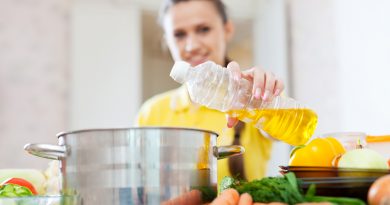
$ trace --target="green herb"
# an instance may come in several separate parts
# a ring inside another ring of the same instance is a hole
[[[314,184],[310,186],[306,194],[304,195],[302,190],[299,188],[299,184],[294,174],[292,173],[288,173],[281,177],[267,177],[260,180],[256,180],[248,182],[237,180],[231,177],[226,177],[221,181],[220,186],[220,192],[229,188],[234,188],[241,194],[245,193],[249,193],[252,197],[254,202],[260,202],[264,203],[279,202],[290,204],[294,204],[306,202],[330,202],[337,205],[364,205],[365,203],[358,199],[342,197],[333,197],[315,196],[315,186]]]

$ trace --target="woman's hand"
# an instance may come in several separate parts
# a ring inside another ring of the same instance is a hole
[[[223,191],[221,195],[216,198],[211,204],[212,205],[252,205],[253,203],[252,197],[249,194],[245,193],[240,196],[238,192],[234,189],[228,189],[224,191]]]
[[[264,101],[270,101],[276,96],[280,95],[284,88],[284,84],[282,80],[276,77],[272,72],[266,71],[261,68],[257,66],[251,68],[242,72],[241,71],[239,65],[234,60],[227,65],[227,68],[231,70],[233,74],[236,81],[240,81],[240,78],[244,78],[252,82],[253,82],[252,94],[256,99],[260,99],[260,98]],[[227,115],[227,126],[230,128],[235,126],[239,119]]]
[[[195,189],[196,190],[192,190],[176,198],[161,203],[161,205],[200,205],[202,201],[202,195],[200,191]]]

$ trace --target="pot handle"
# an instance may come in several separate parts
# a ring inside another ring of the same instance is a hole
[[[69,152],[66,146],[55,145],[47,144],[27,144],[24,146],[24,150],[25,150],[29,153],[36,156],[49,159],[60,160],[61,158],[65,158],[68,154]]]
[[[214,146],[213,148],[213,152],[214,156],[218,159],[221,159],[233,156],[240,155],[244,153],[245,153],[245,148],[239,145],[231,145],[229,146],[218,146],[220,147]]]

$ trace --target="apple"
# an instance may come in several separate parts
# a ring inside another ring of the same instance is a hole
[[[341,157],[338,163],[338,167],[343,168],[353,168],[372,169],[388,169],[389,167],[388,162],[387,164],[387,159],[379,153],[371,149],[365,148],[361,148],[363,149],[356,149],[348,151],[343,155]]]

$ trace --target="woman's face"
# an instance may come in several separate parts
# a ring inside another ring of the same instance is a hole
[[[171,53],[175,61],[183,60],[195,66],[208,60],[213,61],[221,65],[224,65],[227,43],[231,39],[233,32],[233,24],[229,21],[224,24],[221,17],[212,2],[204,0],[205,1],[195,1],[181,2],[174,5],[168,10],[163,19],[163,26],[167,43]]]

